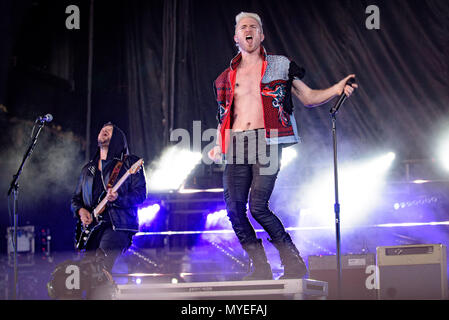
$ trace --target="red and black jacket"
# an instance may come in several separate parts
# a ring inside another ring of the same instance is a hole
[[[291,94],[291,87],[294,79],[302,79],[305,73],[304,69],[297,66],[297,64],[284,56],[278,55],[268,55],[262,45],[259,52],[263,58],[263,63],[261,72],[262,78],[260,88],[263,109],[264,127],[266,130],[266,138],[267,144],[287,144],[291,145],[300,141],[293,112],[293,106]],[[218,107],[217,119],[221,125],[220,131],[222,152],[226,153],[231,125],[231,118],[236,77],[237,72],[237,68],[242,58],[242,54],[240,53],[232,59],[229,67],[214,81],[214,90]]]

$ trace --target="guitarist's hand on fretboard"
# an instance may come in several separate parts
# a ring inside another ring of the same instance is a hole
[[[109,188],[107,192],[106,199],[110,202],[112,202],[116,200],[118,196],[118,193],[113,191],[112,188]]]
[[[84,208],[82,208],[79,210],[79,214],[81,222],[86,226],[92,223],[93,219],[93,218],[90,212]]]

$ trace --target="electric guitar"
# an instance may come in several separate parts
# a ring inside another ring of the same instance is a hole
[[[75,247],[80,250],[85,249],[88,242],[92,235],[102,224],[104,220],[101,219],[107,203],[109,203],[105,196],[95,208],[91,214],[93,215],[93,219],[92,223],[88,225],[84,225],[81,221],[81,219],[79,219],[77,224],[75,236]],[[116,192],[129,176],[138,172],[141,168],[143,164],[143,159],[140,159],[134,163],[114,186],[112,189],[113,192]]]

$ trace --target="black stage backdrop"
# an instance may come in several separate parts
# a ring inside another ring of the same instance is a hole
[[[143,157],[148,163],[157,158],[168,143],[171,130],[181,127],[191,131],[193,121],[201,121],[202,130],[216,127],[216,107],[211,83],[228,65],[236,50],[233,40],[235,15],[242,11],[256,11],[263,18],[266,51],[288,56],[306,69],[305,83],[315,89],[328,87],[350,73],[356,73],[359,89],[345,104],[339,114],[339,138],[341,142],[341,154],[356,156],[376,151],[393,150],[403,159],[424,158],[434,151],[435,138],[449,122],[449,2],[445,0],[394,0],[384,1],[342,0],[212,1],[200,0],[108,1],[94,0],[91,134],[88,138],[93,141],[102,123],[111,120],[127,132],[132,152]],[[55,119],[45,131],[21,181],[21,221],[64,229],[73,224],[68,209],[70,194],[85,158],[88,81],[89,1],[61,1],[51,0],[17,1],[1,1],[0,14],[0,96],[2,129],[1,188],[5,195],[27,145],[27,137],[36,116],[52,113]],[[330,157],[332,147],[329,105],[316,109],[306,109],[295,99],[295,114],[303,141],[301,151],[306,162]],[[65,25],[67,5],[76,5],[80,8],[81,24],[79,30],[68,30]],[[365,11],[368,5],[377,5],[380,10],[380,30],[367,30],[365,23],[369,15]],[[59,233],[59,248],[70,247],[71,236],[67,231]],[[5,200],[1,206],[2,234],[9,223]],[[47,213],[37,218],[36,207]],[[57,170],[56,174],[47,174],[51,170]],[[36,178],[44,179],[37,185]]]

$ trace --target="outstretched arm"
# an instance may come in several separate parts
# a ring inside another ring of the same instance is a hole
[[[352,93],[358,86],[357,84],[347,85],[346,86],[346,82],[351,78],[355,78],[355,74],[351,74],[340,81],[334,85],[326,89],[320,90],[316,90],[312,89],[306,85],[303,81],[296,79],[293,82],[292,89],[292,93],[302,102],[304,106],[309,107],[315,107],[326,103],[333,98],[342,94],[343,92],[349,97]]]

